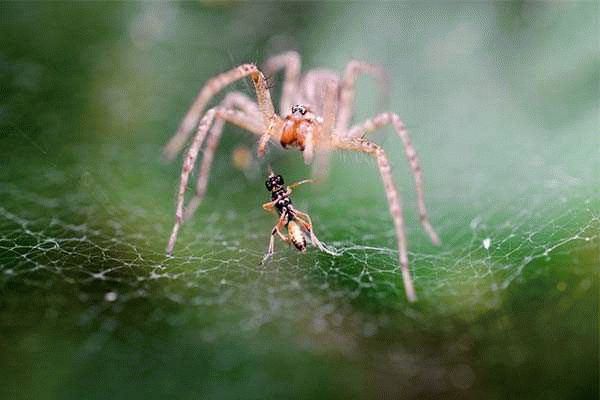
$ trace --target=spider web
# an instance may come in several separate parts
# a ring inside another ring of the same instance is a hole
[[[336,160],[336,164],[350,164],[369,180],[366,197],[353,194],[336,169],[330,181],[337,181],[334,196],[329,195],[332,187],[296,190],[296,203],[313,214],[318,235],[343,253],[339,258],[312,251],[303,256],[279,243],[272,264],[260,266],[273,218],[258,208],[263,199],[262,179],[243,183],[246,178],[217,176],[213,181],[234,182],[206,201],[194,222],[185,226],[174,258],[165,257],[163,248],[171,223],[169,201],[158,211],[152,199],[169,191],[158,190],[149,200],[146,193],[123,193],[115,198],[122,164],[129,163],[130,153],[122,160],[118,146],[106,146],[102,159],[114,167],[67,172],[49,166],[40,177],[30,179],[33,189],[7,182],[0,185],[3,202],[0,211],[2,286],[8,289],[14,285],[45,289],[69,283],[84,301],[101,296],[107,307],[114,301],[122,305],[146,297],[202,309],[227,304],[246,316],[239,321],[240,328],[255,328],[285,318],[312,318],[319,329],[325,329],[324,314],[333,314],[339,319],[349,317],[331,304],[341,299],[369,298],[378,303],[396,308],[405,302],[397,267],[396,239],[372,162],[357,163],[347,159]],[[557,255],[571,256],[598,247],[598,200],[587,192],[589,180],[563,175],[564,179],[517,176],[523,190],[501,195],[496,186],[486,194],[486,186],[473,191],[476,198],[458,199],[464,209],[454,203],[446,215],[443,206],[459,196],[428,191],[431,214],[445,243],[439,248],[428,244],[414,217],[414,196],[408,196],[406,211],[409,215],[410,263],[422,301],[434,303],[451,297],[452,302],[437,305],[439,313],[450,307],[487,309],[500,306],[501,292],[521,278],[524,272],[538,260],[549,261]],[[532,188],[540,178],[539,192],[532,197]],[[136,170],[153,159],[150,152]],[[73,192],[60,193],[64,187],[79,187]],[[344,201],[344,215],[339,217],[340,199]],[[139,194],[148,204],[140,204]],[[158,184],[161,189],[172,185]]]
[[[132,40],[144,43],[132,56],[130,47],[113,49],[119,68],[98,62],[91,85],[91,100],[80,121],[89,137],[62,143],[54,154],[52,141],[35,148],[22,146],[6,157],[0,185],[0,288],[7,294],[32,295],[30,314],[16,315],[23,302],[11,295],[1,300],[10,318],[53,320],[69,311],[76,324],[89,334],[79,350],[81,357],[99,352],[114,332],[138,318],[178,327],[192,325],[202,339],[214,343],[231,334],[271,329],[304,341],[303,345],[351,354],[360,339],[410,320],[427,326],[437,323],[430,315],[459,315],[466,321],[502,308],[512,293],[555,274],[559,291],[574,283],[583,297],[592,294],[598,258],[600,216],[598,196],[598,101],[573,105],[584,112],[556,122],[550,111],[572,93],[564,86],[534,109],[523,107],[535,94],[521,87],[528,71],[544,62],[556,43],[583,43],[570,37],[558,38],[525,66],[508,62],[500,67],[486,57],[491,13],[476,21],[440,23],[427,38],[413,38],[405,46],[415,46],[423,40],[423,51],[412,61],[385,58],[386,46],[374,45],[366,59],[380,54],[398,80],[391,106],[405,110],[408,125],[424,165],[427,206],[443,243],[439,248],[428,243],[415,215],[415,199],[398,138],[386,131],[373,137],[389,151],[399,186],[403,189],[411,265],[420,302],[415,307],[406,304],[398,270],[394,232],[374,163],[359,155],[336,154],[328,182],[294,191],[294,200],[300,209],[311,212],[319,238],[342,252],[337,258],[313,250],[301,255],[278,242],[273,262],[260,266],[273,219],[259,208],[267,198],[260,171],[242,173],[231,168],[230,151],[241,142],[251,148],[253,139],[233,130],[219,151],[207,197],[193,221],[184,226],[173,257],[165,257],[164,249],[173,220],[174,196],[180,165],[162,165],[159,160],[164,128],[182,111],[165,100],[187,86],[168,77],[173,71],[159,68],[170,54],[158,48],[152,55],[141,50],[159,34],[135,31],[152,7],[143,10],[132,25]],[[296,154],[272,149],[270,158],[288,181],[304,179],[309,172]],[[325,38],[320,49],[337,48],[333,55],[310,51],[314,59],[341,65],[361,39],[349,33],[353,39],[334,47],[334,38]],[[441,55],[458,63],[443,83],[428,78],[444,67]],[[565,65],[555,65],[537,90],[559,81]],[[8,137],[30,144],[27,129],[8,125]],[[361,83],[358,110],[369,110],[370,89]],[[455,82],[451,74],[462,69],[475,78]],[[376,13],[364,23],[375,28],[383,15]],[[583,44],[573,58],[581,61],[590,49]],[[182,38],[169,30],[161,40],[177,42]],[[149,95],[163,90],[169,94],[159,98]],[[421,74],[418,66],[429,64],[428,70]],[[339,19],[352,19],[352,11]],[[167,110],[153,120],[157,110]],[[155,82],[141,88],[139,82]]]

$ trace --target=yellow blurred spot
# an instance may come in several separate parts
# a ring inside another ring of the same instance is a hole
[[[566,283],[561,281],[562,282],[559,282],[556,286],[557,289],[562,292],[563,291],[567,288],[567,284]]]
[[[245,146],[239,146],[234,149],[232,155],[232,159],[234,167],[240,170],[244,171],[248,170],[251,165],[252,161],[252,156],[251,152],[249,148]]]

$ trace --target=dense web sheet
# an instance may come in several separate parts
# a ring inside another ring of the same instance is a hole
[[[0,187],[4,201],[0,209],[0,241],[3,287],[13,284],[42,288],[64,283],[75,285],[81,298],[102,296],[106,302],[122,302],[157,294],[166,301],[201,307],[235,303],[246,315],[245,323],[255,327],[278,318],[317,318],[321,311],[310,308],[324,302],[318,307],[334,307],[329,301],[375,296],[397,305],[402,304],[402,291],[397,269],[392,226],[385,212],[385,204],[376,200],[377,208],[356,207],[348,210],[352,218],[326,217],[331,211],[330,199],[315,207],[318,233],[342,252],[341,257],[332,257],[312,250],[305,256],[279,245],[273,262],[266,266],[259,266],[268,235],[271,216],[248,206],[242,207],[247,216],[232,208],[224,211],[209,201],[194,222],[185,226],[184,236],[173,258],[163,255],[167,218],[157,217],[153,209],[109,199],[101,181],[116,179],[85,173],[88,192],[62,193],[58,196],[40,194],[69,183],[69,178],[49,169],[46,176],[61,176],[31,191],[5,182]],[[521,277],[528,266],[562,253],[575,257],[583,249],[597,246],[599,215],[591,196],[583,196],[571,189],[561,196],[556,193],[532,201],[527,193],[496,204],[494,208],[485,206],[452,220],[439,211],[432,212],[445,243],[440,249],[429,245],[412,220],[409,232],[411,243],[410,260],[420,297],[428,303],[450,296],[455,306],[472,307],[476,304],[485,308],[499,306],[500,293]],[[319,192],[299,191],[297,195],[301,206],[318,202]],[[348,204],[361,204],[362,200],[345,193]],[[222,193],[224,197],[235,198],[235,193]],[[386,227],[374,232],[372,226]],[[336,318],[347,317],[343,311]],[[438,304],[441,311],[448,306]],[[434,199],[430,203],[442,204]]]

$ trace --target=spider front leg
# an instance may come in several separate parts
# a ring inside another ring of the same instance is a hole
[[[393,182],[390,164],[384,151],[380,146],[363,139],[354,139],[348,140],[340,139],[335,141],[335,146],[340,149],[356,151],[366,153],[374,157],[376,160],[381,177],[383,182],[391,216],[394,223],[399,253],[399,259],[406,295],[409,301],[413,302],[416,301],[416,295],[408,264],[407,244],[401,198]]]
[[[264,125],[266,129],[259,140],[257,153],[259,157],[263,157],[266,151],[266,145],[272,137],[276,137],[281,134],[281,128],[283,125],[283,120],[274,112],[274,108],[264,75],[259,72],[251,75],[256,91],[259,108],[263,118]]]
[[[179,230],[183,222],[183,212],[185,196],[185,192],[187,188],[188,179],[193,167],[200,148],[213,121],[216,113],[216,109],[209,109],[200,122],[197,133],[189,149],[184,161],[181,175],[179,189],[177,197],[176,216],[176,220],[169,239],[166,250],[167,255],[171,255],[176,241]]]
[[[262,70],[269,76],[274,74],[281,69],[284,69],[284,80],[281,97],[279,112],[283,113],[288,111],[292,105],[292,101],[298,90],[301,68],[301,59],[299,54],[294,51],[289,51],[269,58],[265,63]]]
[[[283,124],[282,120],[278,117],[274,117],[267,125],[267,129],[260,138],[258,142],[257,151],[257,156],[260,158],[264,157],[266,151],[266,147],[269,141],[274,137],[281,133],[281,128]]]
[[[166,250],[168,255],[172,254],[179,230],[184,221],[184,204],[188,181],[198,155],[200,149],[215,118],[223,119],[237,125],[249,130],[255,129],[254,134],[260,134],[260,128],[255,127],[246,119],[245,115],[235,110],[231,110],[216,108],[209,109],[200,122],[196,136],[195,136],[184,160],[182,170],[177,198],[176,215],[176,219]]]
[[[373,76],[377,81],[386,100],[389,95],[389,79],[385,70],[380,66],[357,60],[352,60],[347,65],[343,74],[340,85],[340,104],[337,119],[336,131],[342,133],[346,132],[353,115],[353,110],[355,94],[355,84],[357,79],[360,74],[365,74]]]
[[[204,110],[211,98],[228,85],[236,81],[255,73],[259,72],[256,66],[252,64],[243,64],[235,68],[220,74],[208,80],[202,88],[186,114],[176,132],[166,145],[163,151],[164,157],[169,160],[173,159],[181,149],[182,149],[199,120],[202,116]]]
[[[409,163],[415,183],[415,189],[417,193],[417,201],[421,225],[435,245],[440,244],[439,238],[429,220],[427,210],[425,205],[422,172],[418,156],[404,124],[397,114],[386,112],[378,115],[350,129],[347,136],[351,138],[361,137],[386,125],[392,124],[403,143],[405,154]]]
[[[214,95],[230,84],[243,78],[250,76],[255,86],[256,94],[260,112],[262,115],[265,126],[269,126],[273,119],[278,118],[275,114],[270,94],[264,76],[254,64],[243,64],[235,68],[224,73],[218,75],[209,80],[203,87],[184,118],[175,134],[166,145],[163,151],[164,157],[169,160],[173,159],[180,150],[182,149],[201,116],[205,108]]]
[[[208,134],[207,142],[198,175],[195,195],[189,202],[185,209],[184,220],[188,220],[192,217],[204,198],[206,191],[212,163],[225,125],[226,119],[218,117]],[[262,135],[262,121],[256,118],[259,112],[258,107],[253,101],[241,92],[230,92],[219,106],[222,109],[238,108],[241,112],[237,112],[237,125],[258,135]]]

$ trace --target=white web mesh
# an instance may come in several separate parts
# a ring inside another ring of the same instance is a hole
[[[2,280],[4,287],[14,281],[32,287],[46,287],[58,281],[78,286],[82,297],[103,295],[106,301],[126,303],[160,288],[160,296],[167,301],[203,308],[233,302],[247,315],[241,325],[255,327],[273,320],[306,313],[305,318],[316,317],[311,304],[338,298],[381,297],[383,303],[402,304],[403,294],[397,263],[394,234],[382,199],[376,200],[376,208],[363,207],[349,208],[349,218],[322,217],[337,206],[325,200],[315,208],[323,192],[299,189],[295,194],[300,208],[311,205],[318,235],[342,251],[342,257],[331,257],[311,249],[307,255],[300,255],[278,242],[274,261],[265,267],[259,265],[267,243],[272,216],[248,204],[241,216],[239,211],[212,208],[220,202],[207,201],[194,222],[184,226],[184,233],[173,258],[164,257],[163,250],[169,218],[157,215],[154,208],[111,199],[101,181],[114,179],[111,169],[108,177],[96,176],[90,170],[84,173],[86,191],[50,196],[39,194],[51,190],[51,186],[68,183],[66,179],[30,191],[11,184],[0,185],[5,204],[0,208]],[[440,249],[430,245],[413,220],[410,224],[410,261],[421,300],[433,304],[443,298],[451,298],[456,307],[497,307],[500,293],[539,259],[548,260],[559,253],[572,256],[597,246],[599,214],[591,196],[571,195],[554,202],[547,198],[537,201],[516,197],[492,209],[485,206],[456,221],[435,210],[440,201],[431,200],[434,219],[445,243]],[[349,203],[361,204],[363,200],[355,198],[346,190],[344,197]],[[235,198],[235,194],[225,189],[217,198]],[[443,303],[435,306],[442,313],[449,306]],[[97,282],[106,290],[97,294]]]

